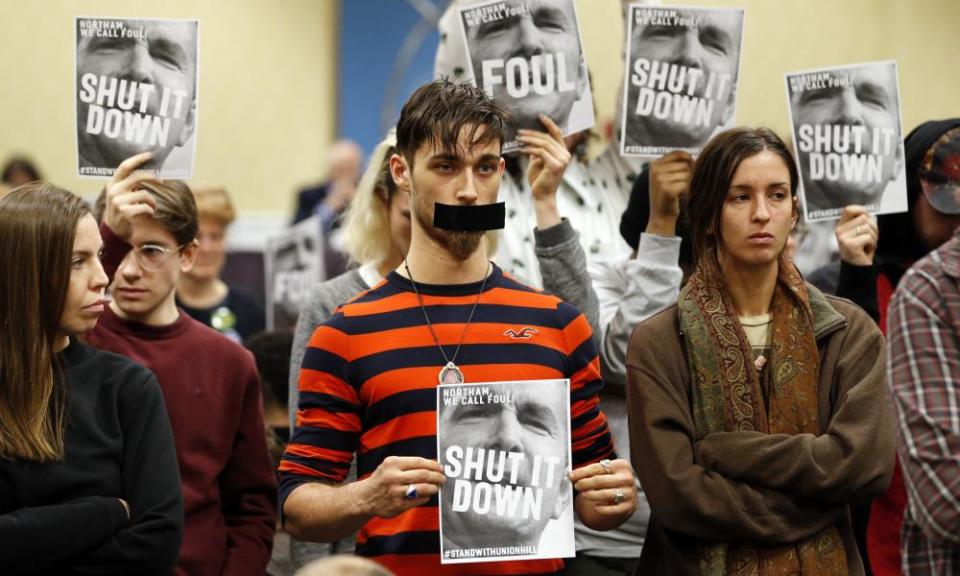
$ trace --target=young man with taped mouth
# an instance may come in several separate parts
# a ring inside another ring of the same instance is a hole
[[[489,261],[481,236],[485,230],[503,227],[503,207],[495,202],[504,165],[500,155],[507,115],[477,88],[439,80],[419,88],[403,108],[397,130],[397,153],[389,160],[394,183],[409,194],[412,217],[411,243],[405,262],[371,290],[355,297],[313,333],[301,370],[299,411],[294,435],[281,464],[281,497],[286,529],[297,539],[332,540],[359,529],[357,553],[374,559],[398,574],[455,574],[463,567],[440,566],[438,491],[446,480],[436,454],[436,387],[440,381],[480,382],[570,378],[573,467],[568,477],[577,492],[573,508],[585,523],[601,530],[616,527],[628,517],[636,505],[632,472],[626,460],[614,460],[603,466],[598,461],[613,457],[613,449],[596,396],[602,385],[596,351],[586,319],[570,305],[517,282]],[[537,151],[532,174],[535,189],[555,187],[562,174],[562,138],[557,134],[529,137]],[[559,573],[564,566],[559,559],[485,563],[471,566],[475,573]],[[342,485],[353,453],[357,453],[358,481]],[[451,229],[456,221],[469,221],[471,230]]]

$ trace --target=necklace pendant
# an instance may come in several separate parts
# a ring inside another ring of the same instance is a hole
[[[439,383],[442,385],[447,385],[464,384],[464,376],[458,367],[450,360],[441,370],[439,373]]]

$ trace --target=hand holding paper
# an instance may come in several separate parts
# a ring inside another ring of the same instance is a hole
[[[544,229],[560,223],[561,219],[556,207],[556,194],[564,173],[572,158],[564,143],[561,129],[548,117],[542,114],[539,117],[547,132],[522,129],[518,131],[517,139],[523,146],[520,151],[530,158],[527,175],[531,188],[537,215],[537,228]]]
[[[106,187],[106,201],[103,221],[118,237],[126,241],[132,236],[134,220],[139,217],[151,216],[155,213],[156,202],[152,195],[139,186],[145,182],[159,182],[160,180],[152,174],[135,170],[152,159],[152,154],[147,151],[124,160],[117,168]]]
[[[876,252],[879,235],[878,226],[876,220],[870,216],[864,206],[850,205],[844,208],[835,232],[842,261],[859,266],[868,266],[872,264]]]
[[[506,130],[503,153],[513,153],[524,142],[517,140],[515,129],[539,130],[544,113],[550,117],[566,136],[594,126],[592,101],[574,0],[490,0],[485,2],[464,3],[459,10],[464,46],[476,84],[499,105],[510,111],[513,120]]]
[[[561,131],[554,121],[542,114],[538,117],[545,128],[546,132],[522,129],[518,131],[518,138],[523,144],[522,152],[528,155],[530,162],[527,176],[535,199],[555,196],[558,187],[561,181],[565,170],[572,158],[564,143]]]
[[[676,226],[680,211],[680,197],[688,193],[693,167],[693,157],[685,151],[673,151],[651,162],[649,175],[650,191],[649,197],[650,207],[650,215],[646,232],[663,236],[673,236],[676,232]]]
[[[440,465],[437,461],[416,457],[388,456],[378,467],[371,476],[352,485],[352,493],[358,501],[357,505],[370,516],[378,516],[384,518],[392,518],[407,510],[424,504],[439,492],[439,488],[446,481]]]
[[[572,557],[575,553],[571,486],[564,473],[572,462],[570,436],[569,379],[495,382],[438,386],[438,453],[447,481],[440,494],[442,564],[500,560]]]

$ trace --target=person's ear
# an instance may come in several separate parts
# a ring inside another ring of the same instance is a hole
[[[401,155],[394,153],[389,160],[389,164],[391,176],[397,188],[408,193],[411,191],[410,180],[412,176],[411,171],[405,160]]]
[[[193,136],[196,125],[196,100],[194,99],[191,104],[184,121],[184,126],[178,138],[176,146],[179,147],[184,145]]]
[[[181,273],[187,273],[192,269],[195,263],[199,246],[199,242],[195,239],[181,249],[180,258],[180,269]]]

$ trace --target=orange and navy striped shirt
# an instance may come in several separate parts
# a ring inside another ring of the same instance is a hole
[[[436,417],[436,392],[439,370],[446,364],[426,324],[411,282],[393,271],[383,282],[339,308],[328,322],[316,328],[305,353],[299,379],[300,397],[296,428],[281,463],[280,508],[291,491],[303,483],[319,480],[340,484],[345,479],[355,452],[359,479],[367,478],[387,456],[416,456],[437,460]],[[468,383],[514,380],[570,378],[573,467],[614,457],[612,440],[597,398],[602,385],[598,358],[587,319],[572,306],[555,297],[523,285],[493,266],[456,360]],[[436,496],[430,502],[389,519],[374,517],[360,529],[356,552],[377,561],[397,574],[549,574],[561,571],[564,563],[556,559],[440,565],[439,510]],[[480,288],[480,282],[460,285],[417,285],[436,335],[449,357],[454,353]]]

